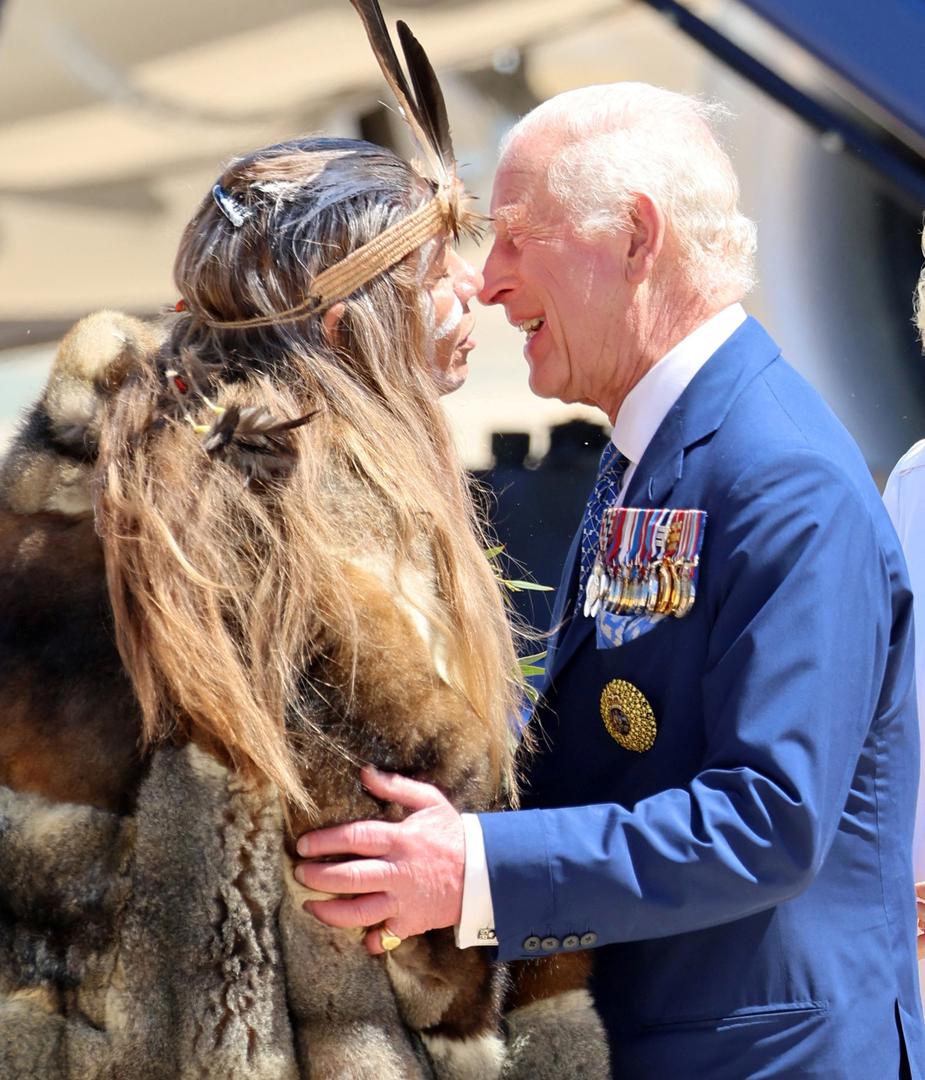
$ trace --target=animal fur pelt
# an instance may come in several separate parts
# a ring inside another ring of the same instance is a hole
[[[609,1076],[603,1031],[572,956],[561,970],[540,964],[517,983],[507,1043],[495,1023],[506,976],[478,950],[457,951],[446,931],[411,940],[383,959],[368,957],[357,934],[327,928],[301,910],[304,892],[291,875],[292,837],[284,828],[277,796],[224,767],[219,754],[193,742],[140,751],[140,714],[115,648],[101,549],[95,534],[90,495],[100,411],[128,371],[158,348],[158,329],[113,312],[84,319],[63,341],[48,383],[0,471],[0,867],[0,1080],[163,1080],[185,1077],[335,1080],[514,1080]],[[364,594],[363,655],[349,672],[340,669],[336,643],[322,643],[306,682],[327,737],[304,746],[305,775],[323,823],[401,813],[377,803],[359,787],[356,762],[365,760],[433,780],[460,806],[479,810],[500,805],[466,706],[441,678],[440,645],[421,631],[420,606],[440,603],[425,550],[418,565],[402,569],[403,602],[379,565],[352,564],[350,585]],[[389,540],[381,520],[356,519],[349,511],[351,476],[331,478],[332,513],[342,512],[344,535]]]

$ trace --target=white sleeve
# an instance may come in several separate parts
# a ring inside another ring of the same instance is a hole
[[[894,527],[902,542],[902,520],[900,490],[900,470],[898,465],[889,476],[883,491],[883,500]]]
[[[497,945],[492,900],[482,830],[476,814],[461,814],[465,838],[465,870],[461,913],[459,925],[455,929],[456,943],[459,948],[487,945]]]

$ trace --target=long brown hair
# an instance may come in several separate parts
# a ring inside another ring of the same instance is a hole
[[[344,577],[353,552],[346,551],[337,513],[336,477],[353,476],[347,512],[377,520],[395,542],[396,559],[420,565],[422,548],[429,554],[443,613],[424,612],[446,644],[447,677],[489,732],[498,782],[512,779],[510,722],[518,706],[515,654],[499,585],[484,554],[485,544],[430,371],[435,322],[426,283],[436,243],[427,245],[352,294],[332,336],[317,317],[237,330],[208,325],[289,309],[304,297],[312,277],[420,205],[432,192],[410,167],[390,152],[360,141],[317,138],[271,146],[230,163],[219,181],[246,219],[236,227],[209,195],[183,233],[174,276],[189,309],[177,317],[160,357],[125,383],[103,425],[97,506],[119,648],[141,703],[146,741],[196,735],[225,750],[237,768],[274,782],[288,806],[311,811],[288,718],[301,700],[300,682],[319,643],[334,640],[357,656],[359,603]],[[311,422],[285,435],[293,455],[284,479],[247,483],[232,462],[205,452],[201,431],[232,406],[266,409],[281,420],[314,412]],[[312,731],[312,716],[300,716],[299,729]],[[187,394],[181,408],[176,408],[177,385]]]

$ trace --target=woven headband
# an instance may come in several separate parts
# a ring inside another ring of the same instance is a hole
[[[211,327],[231,329],[258,327],[295,321],[323,312],[399,262],[433,237],[450,234],[454,219],[445,199],[440,192],[407,217],[387,227],[383,232],[324,271],[313,280],[309,294],[297,305],[272,314],[236,320],[219,320],[200,315],[200,320]]]

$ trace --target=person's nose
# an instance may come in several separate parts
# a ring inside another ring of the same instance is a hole
[[[503,303],[506,294],[512,286],[512,279],[510,261],[506,256],[501,242],[496,238],[490,250],[482,271],[482,286],[478,294],[479,301],[484,305]]]
[[[472,298],[480,292],[484,285],[484,280],[482,274],[475,266],[464,259],[457,252],[452,252],[455,293],[462,304],[466,306]]]

